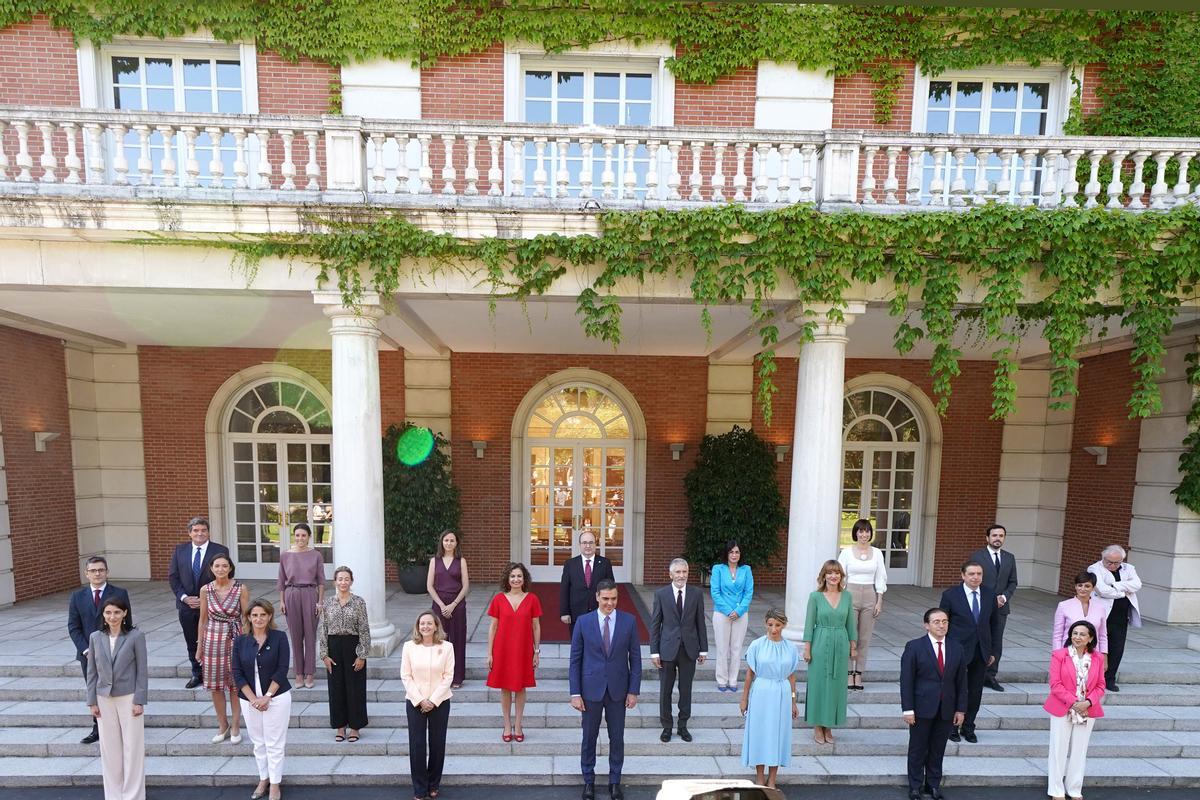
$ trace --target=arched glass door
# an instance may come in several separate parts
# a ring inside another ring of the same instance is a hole
[[[844,399],[843,414],[844,449],[839,547],[850,545],[852,524],[859,518],[869,519],[875,529],[874,545],[884,552],[890,583],[913,583],[918,573],[915,557],[918,551],[923,444],[919,420],[905,399],[899,395],[884,389],[865,389],[850,394]]]
[[[630,581],[628,524],[626,504],[630,477],[634,474],[630,460],[633,450],[627,413],[616,400],[599,388],[583,385],[556,388],[536,405],[527,426],[526,461],[528,467],[527,542],[526,559],[535,581],[559,581],[564,562],[578,552],[578,536],[588,530],[597,536],[598,551],[611,560],[617,581]]]

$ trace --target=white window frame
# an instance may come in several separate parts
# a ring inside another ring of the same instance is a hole
[[[1060,136],[1068,114],[1071,94],[1071,70],[1060,64],[1043,65],[1037,68],[1014,64],[989,66],[976,69],[947,71],[933,77],[918,68],[915,76],[911,123],[911,130],[916,133],[926,133],[930,81],[1035,82],[1048,83],[1050,87],[1047,108],[1046,136]],[[985,90],[981,108],[981,120],[990,112],[990,92]]]

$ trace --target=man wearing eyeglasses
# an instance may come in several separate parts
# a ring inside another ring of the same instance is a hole
[[[102,627],[102,603],[112,597],[121,597],[128,605],[129,599],[127,590],[108,583],[108,567],[106,559],[101,556],[93,556],[87,559],[85,569],[88,585],[80,588],[70,596],[69,605],[68,632],[77,649],[77,655],[86,682],[89,641],[91,634]],[[82,744],[93,744],[99,740],[97,721],[94,717],[92,732],[80,740]],[[129,619],[132,625],[132,613]]]
[[[1100,560],[1087,569],[1098,578],[1093,595],[1110,605],[1106,622],[1109,650],[1105,673],[1106,690],[1119,693],[1116,677],[1123,654],[1128,626],[1141,627],[1142,623],[1136,594],[1143,585],[1133,565],[1125,562],[1126,551],[1118,545],[1114,544],[1104,549]]]

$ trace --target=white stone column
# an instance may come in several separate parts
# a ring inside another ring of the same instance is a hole
[[[842,408],[844,388],[846,329],[856,315],[865,312],[865,303],[851,301],[844,310],[842,322],[831,319],[829,306],[810,308],[792,317],[799,325],[811,319],[816,322],[813,341],[804,343],[799,355],[790,496],[786,600],[785,605],[789,623],[784,635],[793,640],[800,640],[803,634],[808,595],[815,589],[817,573],[824,560],[836,558],[840,521],[840,496],[842,465]]]
[[[333,500],[335,511],[334,564],[350,566],[354,573],[353,592],[365,598],[371,625],[372,655],[386,655],[397,645],[398,637],[386,614],[380,384],[378,359],[379,321],[383,314],[378,294],[366,293],[358,307],[344,306],[339,292],[314,292],[314,298],[331,322],[332,354],[333,439],[332,444]]]

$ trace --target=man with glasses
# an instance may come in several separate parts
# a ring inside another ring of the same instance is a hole
[[[69,600],[68,632],[77,650],[77,658],[81,664],[83,675],[86,682],[89,641],[91,634],[102,627],[102,614],[103,602],[113,597],[122,598],[128,605],[129,599],[127,590],[108,583],[108,567],[106,559],[101,556],[92,556],[86,560],[85,570],[88,584],[73,592]],[[92,731],[81,740],[81,744],[93,744],[99,740],[97,721],[94,717]],[[132,625],[132,611],[129,619]]]
[[[1105,672],[1106,690],[1119,693],[1116,677],[1123,654],[1128,628],[1131,623],[1135,628],[1142,625],[1137,596],[1142,584],[1133,565],[1125,562],[1126,552],[1121,546],[1114,544],[1104,549],[1100,560],[1087,569],[1098,578],[1093,595],[1110,605],[1106,623],[1109,649]]]

